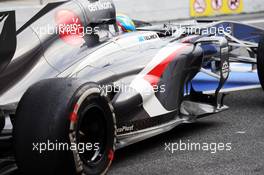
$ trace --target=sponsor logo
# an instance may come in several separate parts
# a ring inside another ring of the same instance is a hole
[[[229,72],[229,66],[227,61],[224,61],[223,65],[222,66],[222,75],[225,80],[228,76]]]
[[[85,43],[84,36],[92,35],[95,34],[99,34],[99,28],[98,26],[94,27],[88,26],[84,26],[80,17],[74,11],[67,9],[64,9],[57,11],[54,17],[55,18],[56,26],[52,24],[48,24],[43,26],[33,26],[33,30],[38,34],[41,36],[44,35],[58,35],[61,40],[67,44],[72,45],[78,45],[83,44]],[[1,21],[1,17],[0,16],[0,21]],[[1,26],[1,22],[0,23]]]
[[[154,34],[150,35],[144,36],[139,36],[138,40],[139,38],[139,42],[142,42],[156,39],[158,38],[158,35]]]
[[[61,10],[57,12],[55,18],[58,28],[59,37],[65,42],[69,44],[76,45],[77,45],[84,42],[83,37],[82,39],[82,34],[84,31],[83,25],[80,18],[79,17],[75,12],[68,10]]]
[[[48,25],[44,27],[34,27],[34,30],[38,32],[40,35],[44,34],[48,34],[52,35],[55,34],[59,35],[60,39],[66,43],[70,45],[79,45],[84,43],[85,42],[83,37],[86,35],[96,34],[100,31],[98,27],[84,27],[80,17],[73,11],[66,9],[63,10],[59,10],[55,15],[56,27],[52,26],[53,25]]]
[[[90,12],[94,12],[102,10],[105,10],[113,8],[111,3],[109,2],[105,2],[97,1],[97,2],[89,4],[88,7],[88,8]]]
[[[135,130],[134,129],[134,125],[130,125],[132,126],[122,126],[121,128],[117,128],[117,133],[128,132]]]

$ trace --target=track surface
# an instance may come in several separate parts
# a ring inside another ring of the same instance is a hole
[[[109,173],[110,175],[125,174],[182,174],[186,175],[193,174],[233,174],[237,175],[246,174],[264,174],[264,93],[261,89],[231,93],[226,97],[225,104],[231,108],[227,111],[204,118],[195,123],[180,125],[171,131],[117,151],[115,155],[114,161]],[[232,151],[219,151],[214,154],[209,151],[175,151],[173,154],[165,149],[165,143],[180,143],[178,142],[189,143],[231,143]],[[226,17],[220,17],[220,19],[228,19],[240,21],[244,20],[249,21],[256,20],[251,23],[260,27],[264,27],[264,21],[257,21],[264,19],[264,13],[260,14]],[[0,159],[0,166],[4,158]],[[12,165],[9,169],[15,168]]]
[[[239,175],[260,174],[264,174],[264,97],[264,93],[261,89],[246,91],[242,93],[238,92],[230,94],[226,98],[226,103],[230,108],[230,110],[204,118],[195,123],[181,125],[169,132],[123,149],[116,152],[114,163],[109,174],[113,175],[120,174],[187,174],[235,174]],[[214,154],[210,152],[202,151],[175,151],[173,154],[165,149],[165,143],[179,143],[180,141],[186,143],[203,143],[231,143],[232,147],[231,151],[220,151]]]
[[[170,174],[197,175],[201,174],[214,175],[249,175],[253,174],[260,175],[264,175],[264,92],[260,89],[231,93],[225,98],[225,104],[231,108],[229,110],[201,119],[195,123],[181,125],[168,132],[150,139],[130,146],[116,152],[115,158],[109,174],[113,175],[122,174]],[[219,151],[213,154],[209,151],[204,151],[200,150],[196,151],[175,151],[173,154],[165,149],[165,143],[175,143],[179,144],[180,142],[185,143],[231,143],[232,147],[231,151]],[[225,20],[244,21],[256,26],[264,28],[264,13],[259,14],[221,17],[215,19]]]

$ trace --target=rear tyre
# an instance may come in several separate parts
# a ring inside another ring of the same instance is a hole
[[[264,38],[262,38],[259,43],[258,49],[257,52],[257,67],[259,80],[263,90],[264,90]]]
[[[66,175],[81,174],[104,174],[109,167],[113,159],[115,140],[115,133],[116,127],[115,120],[115,116],[113,112],[113,108],[107,98],[99,87],[99,86],[93,83],[85,83],[72,79],[51,79],[42,81],[30,87],[24,95],[18,105],[16,116],[16,120],[14,128],[14,140],[16,160],[21,174],[38,174],[53,175],[62,174]]]
[[[0,133],[1,133],[5,126],[5,117],[3,114],[2,116],[0,112]]]

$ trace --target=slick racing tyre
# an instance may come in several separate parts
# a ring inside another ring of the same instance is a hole
[[[15,156],[20,174],[30,175],[33,174],[57,175],[92,174],[105,174],[109,167],[112,161],[115,148],[116,132],[115,116],[112,105],[97,84],[91,83],[85,83],[75,79],[47,79],[39,82],[29,88],[23,96],[18,105],[14,130],[14,138]]]
[[[259,43],[258,49],[257,52],[257,67],[259,80],[263,90],[264,90],[264,38],[262,38]]]
[[[5,126],[5,118],[2,114],[1,116],[1,111],[0,113],[0,133],[1,133]]]

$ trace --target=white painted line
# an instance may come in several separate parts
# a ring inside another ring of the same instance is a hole
[[[247,132],[243,131],[237,131],[236,134],[245,134]]]
[[[223,89],[220,91],[221,93],[230,92],[240,91],[244,90],[257,89],[261,88],[261,85],[248,85],[250,86],[237,87],[233,88],[229,88]],[[205,94],[211,94],[215,93],[215,90],[210,90],[212,91],[204,91]]]

